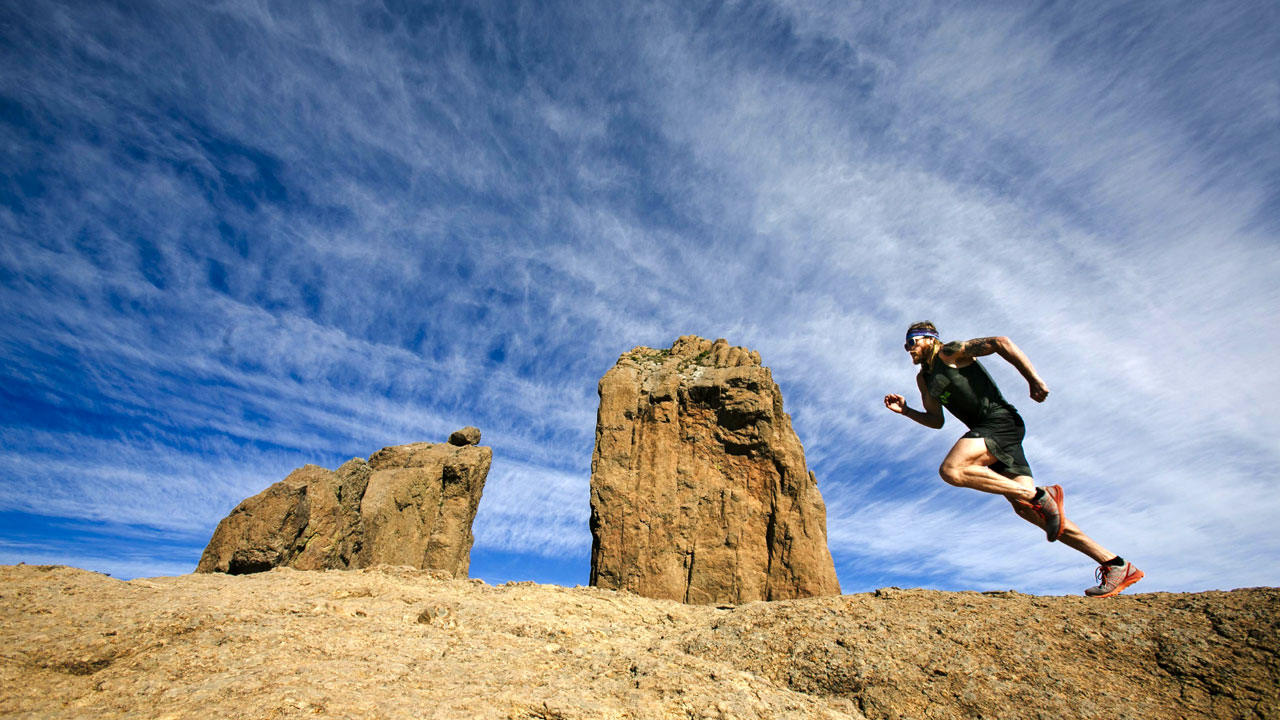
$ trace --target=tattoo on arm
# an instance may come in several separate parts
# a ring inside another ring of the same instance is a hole
[[[964,343],[964,349],[967,354],[973,357],[989,355],[997,351],[998,345],[997,338],[993,337],[982,338],[974,339]]]
[[[977,357],[989,355],[998,351],[999,345],[999,339],[995,337],[984,337],[961,342],[957,341],[950,342],[943,346],[942,351],[950,356],[963,353],[971,357]]]

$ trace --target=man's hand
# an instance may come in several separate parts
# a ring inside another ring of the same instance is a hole
[[[903,396],[895,394],[890,394],[885,396],[884,401],[887,408],[896,413],[903,414],[906,408],[906,402]]]
[[[1030,397],[1037,402],[1043,402],[1047,397],[1049,393],[1048,387],[1042,380],[1037,377],[1029,383],[1030,387]]]

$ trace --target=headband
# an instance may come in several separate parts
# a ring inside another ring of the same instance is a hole
[[[914,339],[918,337],[929,337],[940,341],[940,335],[935,331],[923,328],[907,331],[906,340],[909,344]]]

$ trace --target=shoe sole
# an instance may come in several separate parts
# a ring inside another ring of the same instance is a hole
[[[1046,527],[1046,537],[1049,542],[1054,542],[1059,540],[1063,532],[1065,524],[1064,499],[1064,493],[1060,485],[1046,486],[1046,491],[1053,500],[1058,511],[1059,521],[1056,535],[1050,537]]]
[[[1110,591],[1104,594],[1089,596],[1096,598],[1108,598],[1117,595],[1125,589],[1131,586],[1143,578],[1145,575],[1142,571],[1135,568],[1133,573],[1127,576],[1123,581]]]

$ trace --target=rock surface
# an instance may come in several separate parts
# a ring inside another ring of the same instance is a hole
[[[360,568],[382,563],[443,570],[460,577],[467,576],[473,539],[472,526],[492,458],[491,448],[468,445],[419,443],[383,448],[366,461],[356,457],[334,471],[313,465],[304,466],[255,496],[246,499],[219,523],[197,566],[197,572],[254,573],[282,566],[303,570]]]
[[[297,572],[286,568],[250,575],[202,574],[128,581],[64,567],[0,566],[0,718],[445,718],[595,720],[884,718],[1083,718],[1087,719],[1280,718],[1280,589],[1268,588],[1192,594],[1137,594],[1108,599],[899,590],[718,608],[647,599],[623,592],[514,583],[496,587],[435,572],[383,566],[350,572]]]
[[[623,355],[599,382],[600,401],[591,476],[591,585],[695,604],[737,603],[839,594],[839,588],[826,539],[826,511],[813,474],[807,470],[802,447],[783,408],[782,395],[758,353],[720,341],[684,335],[668,351],[639,347]]]

